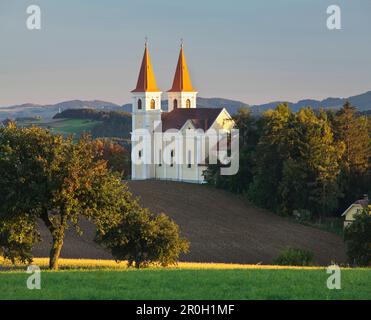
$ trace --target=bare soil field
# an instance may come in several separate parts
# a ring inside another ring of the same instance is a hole
[[[182,234],[191,242],[190,253],[182,257],[181,261],[267,264],[272,263],[282,249],[288,246],[306,249],[314,253],[315,262],[322,265],[326,265],[334,261],[338,263],[346,262],[345,246],[341,237],[331,233],[302,225],[276,215],[265,210],[254,207],[237,196],[225,191],[215,189],[209,186],[183,183],[151,180],[152,181],[129,181],[128,185],[133,194],[141,198],[141,203],[156,213],[165,212],[179,224]],[[110,259],[112,256],[92,241],[94,234],[94,228],[89,222],[83,221],[82,226],[84,233],[81,237],[71,229],[67,233],[61,257],[68,258]],[[44,239],[34,250],[35,256],[42,257],[48,256],[50,237],[44,227],[40,225],[41,234]]]

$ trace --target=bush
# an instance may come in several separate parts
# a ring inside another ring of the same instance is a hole
[[[297,248],[285,248],[274,261],[274,264],[280,265],[299,266],[308,266],[313,264],[313,253],[309,251],[303,249]]]
[[[300,210],[294,210],[293,213],[294,218],[300,222],[306,222],[311,220],[312,219],[312,215],[310,211],[308,210],[302,209]]]
[[[355,215],[355,220],[349,225],[345,229],[345,235],[344,239],[347,244],[347,252],[349,259],[351,263],[360,266],[371,266],[371,215],[369,210],[365,210],[361,213]]]
[[[150,264],[157,264],[164,266],[176,264],[180,254],[188,252],[189,245],[188,241],[180,237],[178,225],[166,215],[162,214],[155,216],[147,210],[136,206],[132,211],[124,215],[122,220],[118,225],[111,227],[105,232],[98,235],[96,241],[110,250],[116,261],[127,260],[129,266],[135,265],[135,268],[146,267]]]

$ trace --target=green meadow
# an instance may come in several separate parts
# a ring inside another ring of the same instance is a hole
[[[41,271],[41,290],[29,290],[26,286],[27,279],[30,275],[25,272],[16,271],[0,272],[0,299],[279,299],[371,299],[371,269],[346,269],[341,271],[341,290],[329,290],[326,285],[328,275],[325,269],[304,270],[300,269],[233,269],[229,270],[213,269],[182,269],[102,270],[65,270],[55,272]]]
[[[53,132],[62,134],[66,136],[73,134],[77,137],[81,135],[82,133],[86,132],[90,132],[93,127],[100,123],[100,121],[96,121],[87,119],[54,119],[56,120],[40,121],[19,121],[18,124],[20,126],[27,126],[36,125],[36,126],[52,130]]]

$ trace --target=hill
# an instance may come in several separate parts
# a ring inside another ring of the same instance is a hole
[[[70,101],[66,101],[55,104],[49,105],[40,105],[28,103],[20,105],[16,105],[7,107],[0,108],[0,119],[13,118],[11,119],[20,118],[25,118],[38,116],[44,119],[52,119],[56,114],[68,109],[89,109],[108,110],[117,111],[122,110],[122,107],[116,104],[109,102],[97,100],[90,101],[76,100],[72,100]]]
[[[128,185],[134,195],[141,197],[141,203],[156,213],[165,212],[179,224],[182,232],[191,242],[190,254],[182,257],[181,261],[206,262],[249,263],[271,263],[282,249],[288,246],[304,248],[314,252],[316,262],[325,265],[332,261],[345,262],[346,258],[344,245],[342,240],[339,236],[293,222],[262,209],[255,208],[233,194],[204,185],[198,185],[174,182],[154,181],[129,181]],[[110,259],[110,255],[92,241],[94,234],[94,228],[87,222],[83,222],[84,235],[81,239],[74,231],[69,230],[62,253],[62,257],[69,258],[95,258]],[[34,251],[37,256],[48,256],[49,245],[41,242]],[[48,232],[41,226],[41,232],[48,240]]]
[[[241,108],[247,108],[250,106],[244,102],[227,99],[219,98],[206,98],[198,97],[197,100],[197,107],[200,108],[226,108],[227,110],[230,114],[234,114]],[[126,104],[122,106],[124,111],[129,112],[133,111],[132,110],[132,104]],[[167,111],[168,109],[168,100],[163,100],[162,103],[162,110]]]
[[[103,137],[112,137],[128,139],[130,138],[131,124],[131,114],[121,111],[106,111],[91,109],[68,109],[55,115],[52,119],[73,119],[97,121],[96,125],[91,127],[91,133],[94,138]]]
[[[230,114],[235,114],[239,108],[250,108],[254,113],[259,114],[271,108],[275,108],[278,103],[283,102],[288,102],[293,111],[297,111],[302,107],[310,106],[315,109],[322,107],[328,109],[335,109],[340,108],[348,99],[361,112],[371,110],[371,91],[346,98],[327,98],[323,100],[306,99],[296,102],[280,101],[276,101],[258,105],[252,105],[239,101],[229,99],[217,98],[197,98],[197,106],[200,108],[218,108],[223,107],[227,109]],[[132,107],[131,103],[125,104],[121,106],[110,102],[97,100],[90,101],[78,100],[72,100],[50,105],[38,105],[30,103],[19,105],[0,108],[0,120],[8,118],[24,118],[37,116],[46,119],[50,119],[56,114],[68,109],[79,109],[86,108],[109,111],[122,111],[131,112]],[[166,111],[168,107],[168,100],[162,101],[162,108]]]
[[[260,113],[265,111],[269,109],[275,108],[278,103],[283,102],[287,102],[292,110],[296,112],[303,107],[311,106],[313,109],[317,109],[321,107],[325,109],[338,109],[342,107],[347,100],[353,105],[357,107],[358,111],[362,112],[363,111],[371,110],[371,91],[368,92],[361,94],[344,98],[332,98],[330,97],[323,100],[319,100],[309,99],[301,100],[295,103],[286,101],[277,101],[265,104],[257,105],[252,105],[251,108],[255,113]]]

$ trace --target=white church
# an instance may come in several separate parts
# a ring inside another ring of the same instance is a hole
[[[200,183],[204,182],[203,172],[207,167],[207,161],[210,156],[210,149],[217,148],[218,142],[202,139],[211,132],[229,132],[234,128],[235,124],[230,115],[224,108],[197,108],[197,92],[192,85],[184,54],[183,44],[181,48],[172,86],[167,92],[168,110],[162,110],[162,92],[158,89],[150,59],[149,51],[146,44],[136,87],[132,92],[133,99],[132,104],[132,130],[131,134],[132,150],[132,180],[158,179]],[[191,135],[190,132],[197,132],[197,137]]]

